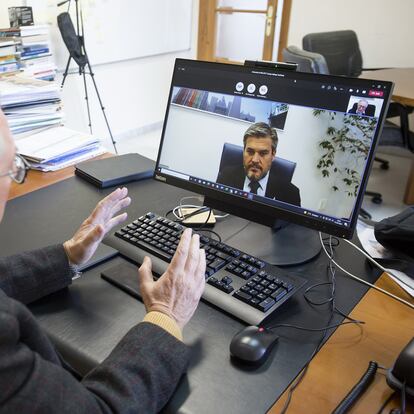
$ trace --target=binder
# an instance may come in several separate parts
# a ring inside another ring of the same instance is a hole
[[[85,161],[75,166],[75,174],[96,186],[100,188],[105,188],[135,181],[146,179],[153,176],[155,165],[154,161],[139,154],[128,154],[97,160]]]

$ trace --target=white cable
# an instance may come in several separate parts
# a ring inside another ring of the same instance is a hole
[[[335,266],[341,270],[353,279],[374,289],[377,290],[382,293],[389,296],[394,299],[408,306],[413,309],[414,309],[414,305],[403,299],[393,294],[362,279],[354,275],[346,270],[337,263],[329,254],[324,245],[321,232],[319,232],[320,241],[323,249],[325,253]]]
[[[181,211],[182,208],[201,208],[205,206],[200,205],[185,204],[185,205],[182,204],[184,200],[195,199],[199,201],[203,201],[202,196],[187,196],[180,199],[179,206],[176,206],[173,210],[173,212],[174,216],[178,219],[183,219],[183,215]],[[217,219],[228,218],[229,214],[226,214],[222,215],[215,215],[213,216]],[[208,208],[207,206],[204,207]],[[177,214],[178,211],[178,216]]]
[[[365,256],[370,261],[378,267],[384,272],[390,275],[391,275],[403,284],[410,288],[411,288],[411,286],[396,275],[389,269],[384,268],[383,266],[376,261],[367,253],[352,242],[346,239],[343,240],[347,242],[347,243],[351,245]]]

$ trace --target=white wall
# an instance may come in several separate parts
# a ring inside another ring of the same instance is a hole
[[[363,66],[369,68],[378,67],[414,67],[414,38],[412,30],[412,21],[414,14],[414,0],[352,0],[344,1],[322,0],[293,0],[288,38],[288,45],[295,45],[302,48],[302,37],[308,33],[349,29],[354,30],[357,34],[363,57]]]
[[[198,18],[198,0],[193,0],[191,46],[190,50],[172,54],[166,54],[132,60],[94,66],[95,77],[115,140],[122,140],[152,129],[161,127],[165,112],[173,66],[176,57],[195,58],[196,54]],[[84,92],[82,79],[77,75],[70,75],[67,79],[63,93],[64,109],[66,116],[66,125],[75,129],[88,131],[86,106],[84,100]],[[112,150],[107,129],[94,91],[90,82],[88,83],[93,126],[95,135],[104,140],[108,149]],[[24,0],[1,0],[0,9],[0,26],[5,27],[9,26],[7,7],[26,4]],[[50,21],[50,11],[53,3],[45,0],[45,10],[34,9],[35,23],[41,23]],[[67,53],[62,44],[59,40],[57,53]],[[58,11],[66,11],[64,6]],[[58,80],[62,79],[60,73]],[[142,42],[147,41],[143,37]]]

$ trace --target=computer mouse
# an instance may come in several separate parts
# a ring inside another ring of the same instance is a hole
[[[392,368],[387,372],[387,382],[389,386],[400,391],[403,386],[405,382],[405,391],[408,396],[414,397],[414,336],[409,343],[405,347],[401,352],[394,364]]]
[[[248,326],[236,334],[233,338],[230,344],[230,353],[232,357],[238,360],[251,365],[256,365],[258,366],[263,364],[269,355],[271,350],[279,337],[274,331],[262,327],[252,326]]]

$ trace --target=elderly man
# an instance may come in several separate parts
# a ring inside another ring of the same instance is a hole
[[[359,115],[368,115],[366,112],[369,105],[367,100],[365,99],[360,99],[356,104],[355,106],[355,103],[349,112],[350,113],[356,114]]]
[[[265,123],[261,122],[250,125],[244,134],[243,141],[243,164],[226,166],[218,173],[217,182],[235,188],[242,189],[246,192],[300,206],[300,196],[299,189],[290,182],[283,181],[276,174],[272,173],[271,167],[276,154],[278,139],[276,130]]]
[[[188,362],[189,350],[182,341],[182,329],[194,313],[204,288],[205,252],[199,248],[199,238],[188,230],[184,232],[174,258],[163,276],[155,283],[152,277],[150,258],[146,258],[139,270],[140,287],[147,312],[143,322],[139,323],[129,331],[105,361],[80,381],[63,367],[63,362],[25,304],[70,285],[77,266],[86,262],[92,255],[105,234],[126,219],[126,213],[117,215],[119,211],[131,204],[125,187],[115,191],[101,201],[71,239],[62,244],[6,258],[0,260],[0,413],[140,413],[158,412],[171,396]],[[26,172],[24,162],[15,153],[15,147],[4,116],[0,109],[0,221],[3,216],[11,181],[23,182]]]

